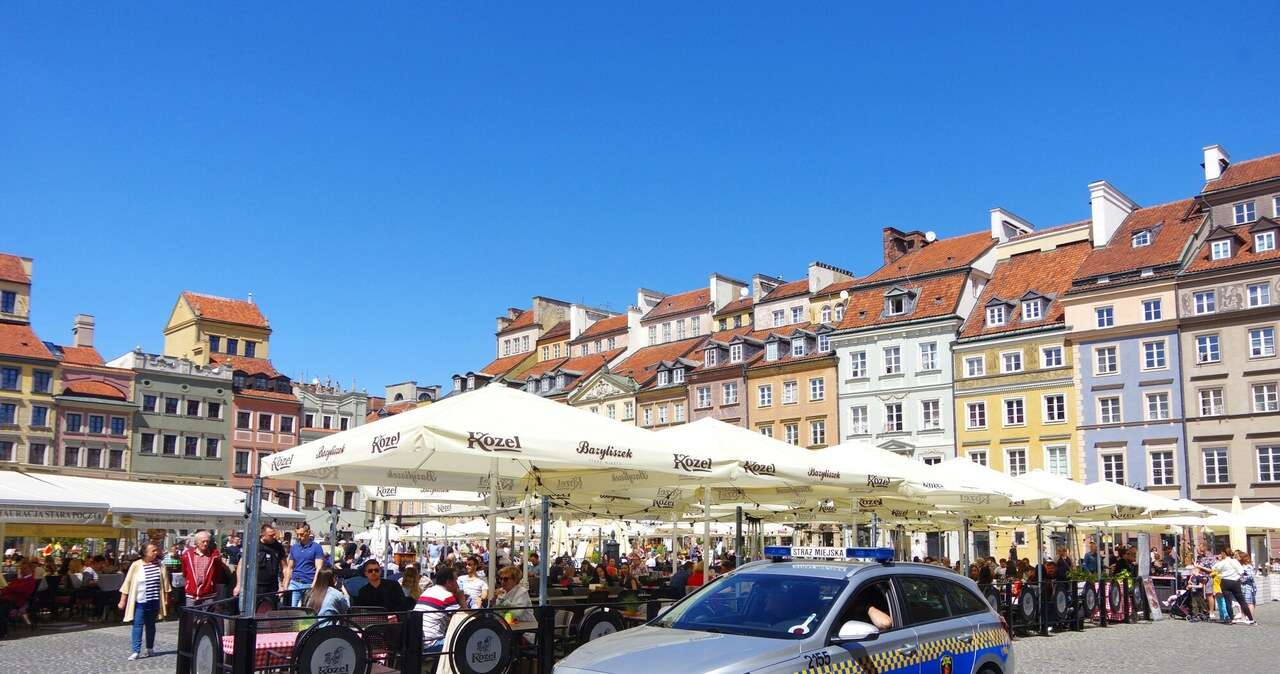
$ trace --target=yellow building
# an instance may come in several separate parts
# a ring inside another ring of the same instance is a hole
[[[807,323],[753,334],[764,343],[764,355],[747,369],[745,391],[748,413],[748,427],[767,436],[810,449],[822,448],[839,442],[837,395],[837,359],[826,338],[829,328],[820,325],[815,329]]]
[[[253,302],[219,297],[186,291],[181,294],[164,330],[165,355],[186,358],[202,366],[207,366],[215,355],[268,359],[271,329],[266,319]]]
[[[953,347],[957,455],[1013,476],[1037,469],[1080,481],[1085,468],[1077,434],[1077,405],[1073,379],[1072,351],[1066,345],[1066,328],[1061,298],[1070,285],[1073,274],[1091,248],[1087,222],[1014,238],[997,248],[997,262],[975,310],[965,322]],[[990,555],[1005,556],[1011,543],[1019,543],[1019,556],[1035,557],[1033,549],[1021,545],[1033,537],[1028,531],[998,532],[991,544]]]
[[[536,340],[538,356],[538,363],[570,357],[570,323],[567,319],[555,324]]]
[[[32,331],[29,323],[30,309],[32,259],[0,253],[0,464],[50,465],[56,455],[54,432],[57,422],[54,395],[59,386],[56,357]]]

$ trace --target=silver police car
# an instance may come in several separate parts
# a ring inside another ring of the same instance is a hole
[[[847,558],[889,558],[892,550],[831,548],[766,548],[766,555],[776,555],[774,560],[749,563],[681,600],[647,624],[589,641],[555,666],[554,674],[650,674],[672,672],[731,674],[865,673],[958,674],[1006,674],[1015,671],[1008,631],[970,580],[943,568],[921,564],[880,561],[851,561]]]

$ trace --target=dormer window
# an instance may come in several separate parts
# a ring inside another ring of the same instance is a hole
[[[806,348],[805,339],[801,337],[802,338],[793,338],[791,341],[791,356],[803,356],[806,352]]]
[[[474,390],[476,387],[476,381],[474,376],[469,376],[467,380],[467,390]]]
[[[830,305],[825,305],[821,308],[820,315],[820,322],[825,323],[831,322],[832,318],[832,310]]]
[[[1231,241],[1228,239],[1213,241],[1211,244],[1211,259],[1216,260],[1225,259],[1231,257]]]
[[[1038,299],[1023,300],[1021,305],[1022,313],[1022,319],[1025,321],[1031,321],[1040,320],[1043,316],[1043,307],[1042,300]]]
[[[658,377],[657,381],[659,386],[664,386],[669,384],[669,372],[665,370],[658,371]]]
[[[550,377],[545,378],[541,379],[539,384],[541,392],[546,392],[550,390],[552,381]]]
[[[1004,325],[1006,321],[1006,308],[1002,305],[988,307],[986,310],[986,323],[988,327],[1000,326]]]
[[[817,347],[819,352],[825,352],[830,350],[829,336],[825,334],[820,334],[822,335],[818,335],[817,342]]]
[[[672,375],[673,383],[683,383],[685,380],[685,370],[683,367],[679,367],[672,370]]]
[[[907,307],[907,298],[902,295],[886,298],[886,313],[889,315],[900,315],[906,313]]]
[[[769,361],[773,361],[778,359],[778,341],[772,341],[766,344],[766,354],[765,359]]]
[[[717,364],[717,349],[711,348],[706,350],[705,359],[705,366],[713,366]]]
[[[844,313],[844,304],[837,304],[835,308],[835,321],[839,322],[843,319]]]
[[[729,347],[729,359],[731,363],[738,363],[742,361],[743,355],[743,348],[741,344],[734,344]]]
[[[1253,201],[1248,201],[1235,204],[1233,208],[1234,224],[1244,224],[1256,220],[1256,209]]]
[[[1276,248],[1276,230],[1269,230],[1267,231],[1255,233],[1253,238],[1254,242],[1254,252],[1257,253],[1270,251]]]
[[[1132,247],[1136,248],[1150,245],[1151,241],[1151,231],[1146,229],[1135,232],[1132,236],[1131,241]]]

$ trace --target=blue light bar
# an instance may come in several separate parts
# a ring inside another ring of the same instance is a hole
[[[764,551],[765,558],[841,560],[856,559],[867,559],[882,562],[892,561],[895,551],[891,548],[865,548],[778,546],[765,546]]]

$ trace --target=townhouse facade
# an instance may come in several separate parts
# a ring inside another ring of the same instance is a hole
[[[93,477],[102,477],[109,473],[125,474],[129,471],[130,443],[133,421],[139,405],[131,398],[132,371],[106,366],[102,357],[93,344],[95,325],[93,316],[81,314],[76,316],[73,327],[73,344],[64,346],[46,342],[46,346],[58,359],[60,366],[60,390],[55,396],[59,420],[55,434],[56,451],[45,457],[29,456],[31,462],[41,458],[60,467],[62,472]]]
[[[763,356],[764,343],[752,336],[751,322],[740,322],[741,327],[714,332],[700,348],[700,364],[689,372],[689,420],[694,421],[708,417],[727,423],[748,428],[749,395],[746,381],[748,369]]]
[[[330,380],[321,381],[317,378],[308,383],[293,383],[293,394],[298,399],[301,416],[298,441],[303,443],[321,439],[364,424],[368,415],[369,396],[365,392],[346,388]],[[327,532],[330,523],[327,508],[336,505],[342,507],[337,526],[338,531],[356,531],[364,529],[372,519],[364,510],[365,504],[357,486],[333,482],[301,481],[297,484],[296,508],[303,512],[314,529]],[[392,385],[398,387],[395,394],[417,406],[419,397],[430,399],[431,390],[419,391],[415,381]]]
[[[0,253],[0,465],[15,467],[23,465],[50,465],[56,452],[55,429],[58,422],[54,394],[60,384],[57,359],[30,327],[33,259]]]
[[[836,357],[830,343],[831,326],[801,323],[771,330],[762,335],[763,353],[746,368],[746,378],[750,427],[762,434],[795,445],[817,450],[837,442],[838,437],[838,399]],[[806,303],[794,305],[807,314]]]

